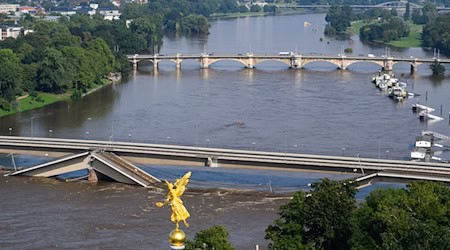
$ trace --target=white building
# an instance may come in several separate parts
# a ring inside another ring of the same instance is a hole
[[[17,4],[0,4],[0,13],[5,13],[16,12],[19,7],[19,5]]]
[[[5,40],[6,38],[10,38],[10,37],[15,39],[21,35],[22,33],[23,28],[21,27],[0,27],[0,40]]]

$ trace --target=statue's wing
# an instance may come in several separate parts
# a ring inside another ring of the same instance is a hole
[[[174,185],[176,186],[176,193],[179,198],[184,192],[186,188],[186,186],[188,182],[191,175],[191,172],[189,172],[185,174],[181,179],[177,179],[177,180]]]
[[[173,188],[171,187],[173,187],[171,183],[166,180],[165,181],[165,182],[169,190]]]

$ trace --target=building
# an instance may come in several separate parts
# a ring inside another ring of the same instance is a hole
[[[0,14],[5,13],[16,12],[19,7],[19,5],[17,4],[0,4]]]
[[[23,28],[21,27],[7,27],[5,26],[1,27],[0,25],[0,41],[3,40],[5,40],[7,38],[12,38],[16,39],[18,37],[22,34]]]
[[[97,13],[101,15],[103,15],[105,20],[111,20],[109,21],[115,20],[119,20],[121,15],[121,14],[118,9],[117,9],[113,7],[100,7],[97,9]]]
[[[35,7],[25,6],[20,6],[19,9],[20,14],[22,15],[24,14],[35,15],[39,12],[38,11]]]

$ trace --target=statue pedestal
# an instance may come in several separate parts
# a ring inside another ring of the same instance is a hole
[[[171,246],[170,249],[173,250],[184,250],[185,248],[185,246]]]

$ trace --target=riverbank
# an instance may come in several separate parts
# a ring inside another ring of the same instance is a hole
[[[208,19],[212,20],[225,18],[229,18],[250,17],[264,16],[279,15],[289,15],[302,14],[306,14],[306,12],[305,11],[300,9],[301,10],[286,10],[274,12],[256,12],[236,13],[214,13],[209,16]]]
[[[415,24],[411,21],[407,21],[410,30],[409,35],[406,37],[401,38],[400,40],[396,40],[385,43],[385,44],[397,47],[404,48],[417,47],[421,47],[421,38],[422,30],[423,26]],[[361,27],[369,23],[359,20],[360,21],[355,21],[351,23],[351,27],[350,28],[352,33],[359,36],[359,32]],[[374,41],[374,43],[378,43],[377,41]],[[383,43],[384,42],[379,42],[379,43]]]
[[[72,97],[73,91],[69,91],[63,94],[55,94],[43,92],[37,92],[36,96],[27,95],[17,98],[16,103],[17,101],[17,108],[8,111],[0,109],[0,117],[9,115],[24,111],[31,110],[39,108],[58,102],[68,100]],[[93,85],[92,88],[88,89],[87,93],[82,95],[84,96],[93,92],[103,87],[112,83],[113,81],[109,79],[102,79],[102,85]]]

